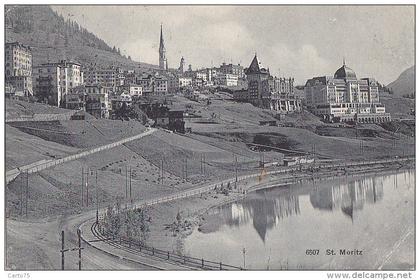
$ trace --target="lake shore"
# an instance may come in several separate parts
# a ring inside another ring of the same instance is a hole
[[[320,169],[309,171],[297,171],[290,173],[275,175],[268,175],[246,179],[237,183],[237,187],[231,186],[231,189],[222,193],[221,189],[214,190],[195,196],[157,205],[149,209],[149,214],[152,218],[152,222],[150,226],[150,236],[147,242],[148,245],[175,253],[189,255],[185,252],[184,243],[185,238],[195,230],[203,232],[212,232],[219,226],[219,220],[215,217],[207,214],[213,209],[222,205],[242,199],[246,196],[246,192],[277,186],[295,184],[307,180],[312,180],[316,181],[334,179],[347,176],[356,176],[368,174],[384,174],[402,169],[409,169],[414,167],[414,162],[410,160],[410,163],[403,166],[397,163],[381,164],[369,166],[370,168],[354,166],[345,168],[331,169],[324,170]]]

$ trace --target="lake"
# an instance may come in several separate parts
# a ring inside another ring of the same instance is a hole
[[[307,181],[297,184],[270,188],[249,193],[244,199],[211,209],[205,219],[203,224],[184,240],[183,253],[188,255],[253,269],[364,269],[414,269],[414,210],[415,170],[401,170],[371,175],[359,175],[314,181]]]

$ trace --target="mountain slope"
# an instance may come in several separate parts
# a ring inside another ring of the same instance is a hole
[[[43,5],[31,6],[18,6],[6,5],[5,14],[6,42],[12,42],[17,41],[32,48],[33,56],[33,65],[37,65],[41,63],[58,61],[62,59],[74,60],[81,63],[85,66],[95,65],[98,66],[108,66],[112,65],[133,68],[155,68],[158,66],[143,63],[135,62],[119,54],[118,49],[110,47],[102,40],[95,35],[84,28],[74,21],[66,20],[55,12],[48,6]]]
[[[401,73],[401,75],[394,82],[390,83],[387,87],[391,89],[392,89],[394,96],[399,97],[401,97],[414,94],[413,95],[415,96],[415,66],[412,66]]]

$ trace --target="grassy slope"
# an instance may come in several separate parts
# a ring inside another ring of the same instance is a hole
[[[5,155],[6,159],[5,166],[6,164],[6,171],[11,169],[45,159],[50,159],[54,157],[61,157],[70,154],[76,153],[79,149],[74,148],[49,141],[46,141],[38,137],[30,135],[8,125],[5,125],[6,139]]]
[[[47,105],[39,103],[34,103],[23,101],[17,100],[5,99],[6,119],[16,118],[23,117],[31,116],[35,114],[62,114],[67,113],[73,111],[71,110],[65,109]]]
[[[22,122],[8,123],[12,126],[15,127],[24,132],[38,137],[48,141],[52,141],[63,145],[80,148],[90,148],[109,143],[138,134],[144,131],[145,127],[136,121],[122,121],[102,119],[93,119],[91,120],[67,121],[28,122]]]
[[[387,87],[392,89],[394,93],[395,96],[401,97],[405,95],[409,95],[413,93],[415,93],[415,66],[412,66],[401,73],[401,74],[394,82],[390,83]]]
[[[414,116],[410,114],[410,109],[415,109],[415,100],[413,99],[399,97],[397,96],[388,95],[386,96],[382,96],[381,98],[381,102],[385,105],[386,111],[390,113],[393,118],[414,118]]]

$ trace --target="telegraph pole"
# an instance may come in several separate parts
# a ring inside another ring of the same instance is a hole
[[[84,191],[83,187],[84,189],[84,169],[82,166],[82,178],[81,193],[81,208],[83,207],[84,203],[84,197],[83,195]]]
[[[263,168],[265,164],[265,155],[263,150],[262,152],[262,156]]]
[[[203,154],[203,174],[205,174],[205,165],[206,163],[205,154]]]
[[[99,217],[99,199],[98,184],[97,175],[97,171],[96,169],[95,176],[96,192],[96,223],[98,223]],[[80,234],[79,236],[79,247],[80,249]],[[80,250],[79,249],[79,254],[80,254]],[[79,231],[78,229],[78,233],[79,235]],[[79,269],[80,271],[80,267],[79,265]]]
[[[62,230],[61,235],[61,242],[62,246],[61,253],[61,265],[63,271],[64,269],[64,254],[65,252],[64,245],[65,247],[64,242],[64,230]]]
[[[88,188],[89,180],[90,170],[88,167],[88,170],[86,174],[87,175],[86,178],[86,205],[88,208],[89,204],[89,186]]]
[[[185,181],[187,181],[188,172],[187,167],[188,169],[187,161],[187,157],[185,157]]]
[[[235,155],[235,188],[236,186],[237,181],[238,183],[238,179],[237,164],[237,158]]]
[[[243,260],[244,270],[246,267],[246,251],[245,246],[242,251],[243,255]]]
[[[77,229],[78,241],[78,269],[81,270],[82,263],[81,260],[82,255],[81,254],[82,249],[81,244],[81,233],[80,229]]]
[[[164,162],[162,158],[161,163],[161,169],[160,167],[161,171],[160,169],[161,173],[160,171],[161,175],[160,173],[161,177],[161,184],[163,184],[164,176]]]
[[[24,205],[23,205],[24,203],[23,198],[24,186],[24,182],[22,182],[20,186],[20,216],[23,216],[23,209]],[[25,180],[24,176],[22,174],[21,180]]]
[[[27,170],[26,172],[26,197],[25,210],[25,214],[27,218],[28,215],[28,206],[29,190],[29,174]]]
[[[127,209],[128,192],[128,168],[126,164],[126,177],[125,184],[126,182],[125,187],[125,198],[126,206],[125,208]]]
[[[132,169],[130,165],[129,178],[129,193],[131,206],[133,204],[132,193],[132,182],[131,178],[132,174]]]

